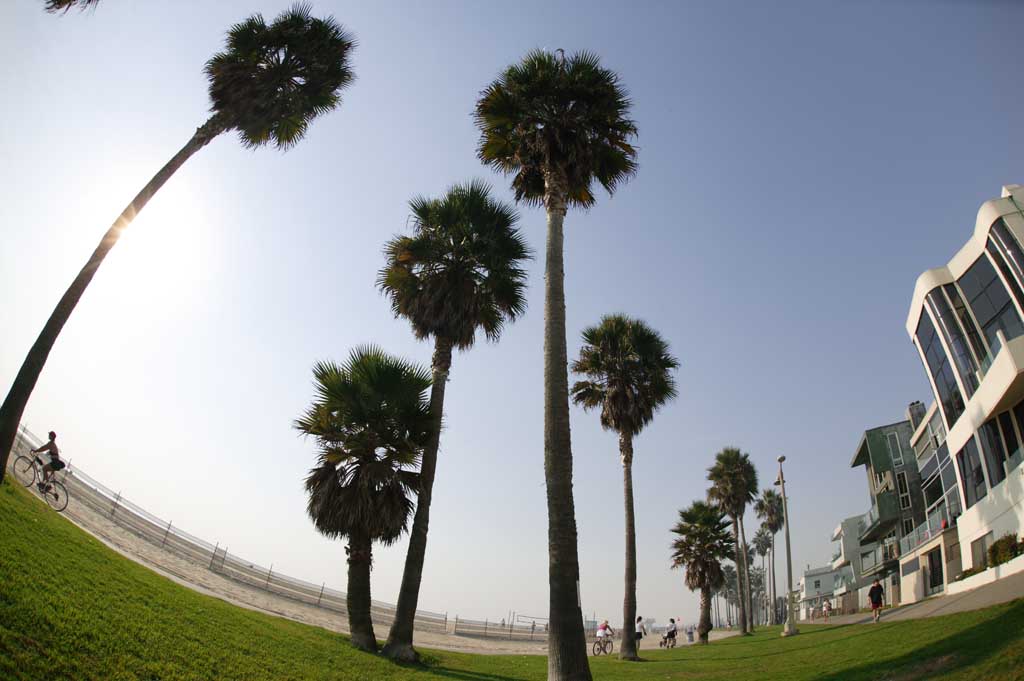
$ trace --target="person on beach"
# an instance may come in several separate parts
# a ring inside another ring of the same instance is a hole
[[[606,618],[597,628],[596,636],[599,640],[605,637],[614,637],[614,632],[610,626]]]
[[[832,608],[830,600],[824,600],[822,608],[822,613],[826,624],[828,624],[830,620],[830,616]]]
[[[675,640],[677,636],[677,626],[675,618],[670,618],[668,628],[667,626],[664,638],[665,638],[666,647],[670,644],[674,644]]]
[[[642,616],[638,616],[636,620],[635,630],[636,640],[636,647],[638,651],[640,648],[640,643],[643,636],[647,634],[646,628],[643,620]]]
[[[873,582],[873,584],[869,591],[868,596],[870,602],[874,624],[879,621],[884,598],[884,589],[877,578]]]
[[[49,453],[49,461],[45,463],[42,468],[43,477],[42,481],[36,487],[42,492],[46,490],[49,482],[52,478],[54,473],[64,468],[66,464],[59,458],[59,449],[55,442],[56,438],[56,434],[53,430],[48,433],[49,441],[37,449],[30,450],[32,454]]]

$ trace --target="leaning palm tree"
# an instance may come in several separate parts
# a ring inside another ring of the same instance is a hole
[[[679,521],[671,531],[679,536],[673,541],[672,568],[684,568],[686,585],[691,591],[700,590],[700,617],[698,627],[699,643],[708,644],[708,635],[712,628],[710,610],[712,593],[726,584],[722,561],[733,556],[732,538],[729,531],[729,522],[725,520],[725,514],[718,508],[702,501],[696,501],[690,507],[679,512]]]
[[[453,186],[441,199],[417,198],[411,201],[414,235],[396,237],[385,245],[385,264],[378,276],[378,287],[389,297],[394,315],[408,318],[418,339],[434,338],[432,371],[431,412],[435,421],[434,437],[425,449],[421,469],[421,484],[395,616],[384,651],[391,658],[413,662],[417,656],[413,646],[413,628],[426,550],[429,519],[446,385],[454,348],[465,350],[473,346],[478,329],[488,340],[497,341],[505,324],[518,318],[525,310],[526,272],[523,267],[531,252],[515,227],[518,216],[510,205],[491,199],[489,187],[481,182]]]
[[[393,544],[405,530],[414,505],[412,498],[420,482],[415,468],[436,427],[426,397],[432,379],[425,369],[388,355],[374,346],[354,349],[344,366],[325,361],[314,366],[316,397],[311,407],[295,423],[295,428],[317,440],[317,461],[305,482],[308,498],[307,511],[319,532],[331,538],[347,538],[348,584],[346,600],[352,644],[358,648],[375,652],[377,645],[371,618],[370,576],[373,543]]]
[[[354,80],[349,60],[354,44],[353,37],[332,19],[313,18],[307,5],[295,5],[268,25],[259,13],[232,27],[228,34],[226,50],[210,59],[205,66],[213,112],[178,153],[144,186],[109,228],[86,263],[58,303],[24,361],[0,409],[0,478],[1,482],[23,411],[56,339],[97,270],[122,233],[153,196],[190,157],[222,133],[236,129],[243,144],[253,149],[270,143],[283,150],[295,145],[304,135],[313,120],[340,105],[340,91]]]
[[[569,419],[563,252],[563,221],[568,207],[589,207],[595,202],[594,181],[611,193],[636,172],[636,151],[630,142],[638,131],[629,116],[630,102],[617,74],[601,66],[597,56],[583,51],[569,57],[538,50],[508,68],[480,94],[474,116],[481,133],[477,152],[482,161],[513,177],[512,184],[517,201],[543,205],[547,212],[544,356],[544,458],[549,530],[549,635],[548,676],[551,681],[590,679],[579,593],[579,569],[576,522],[572,488],[572,458]]]
[[[743,516],[747,506],[754,498],[757,488],[757,476],[748,454],[742,453],[739,449],[728,447],[717,453],[715,464],[709,469],[707,478],[712,484],[708,491],[708,499],[719,506],[732,519],[739,581],[739,613],[741,632],[748,634],[753,631],[750,594],[749,567],[745,552],[739,549],[746,544]]]
[[[761,557],[761,570],[764,577],[764,582],[762,588],[764,592],[758,599],[760,612],[763,616],[763,622],[769,623],[768,613],[767,609],[768,603],[767,584],[768,586],[766,559],[770,552],[771,546],[771,532],[763,523],[757,531],[752,539],[752,546],[756,554]]]
[[[776,601],[775,552],[775,537],[783,526],[783,512],[781,496],[770,487],[762,491],[761,496],[753,503],[756,516],[762,520],[762,524],[769,532],[771,537],[770,556],[769,564],[770,568],[770,597],[771,605],[771,624],[778,624]]]
[[[680,364],[670,353],[668,344],[659,333],[642,321],[621,315],[607,315],[598,325],[585,329],[579,357],[572,365],[572,372],[586,376],[587,380],[576,382],[572,388],[573,401],[587,410],[599,409],[601,426],[618,434],[620,458],[623,470],[625,518],[625,590],[622,621],[630,623],[636,620],[636,541],[632,473],[634,449],[633,440],[653,418],[655,411],[677,395],[672,371]],[[620,652],[620,659],[637,660],[635,637],[624,635]]]

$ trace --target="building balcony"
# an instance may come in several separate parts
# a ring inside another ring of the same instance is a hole
[[[871,552],[870,557],[862,558],[861,577],[881,576],[894,571],[898,566],[900,551],[899,543],[895,540],[890,540],[878,546],[875,550]]]
[[[891,491],[878,496],[877,503],[873,504],[869,512],[864,518],[864,523],[860,528],[859,541],[862,545],[876,541],[887,534],[897,523],[899,519],[899,514],[895,507]]]

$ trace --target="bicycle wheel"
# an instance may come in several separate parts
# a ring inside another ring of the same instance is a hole
[[[609,655],[612,654],[614,646],[612,638],[607,638],[604,645],[604,652]]]
[[[65,486],[60,482],[55,481],[50,483],[44,495],[47,502],[55,511],[60,512],[64,510],[68,503],[68,495]]]
[[[26,456],[22,455],[15,460],[13,467],[13,471],[16,479],[26,487],[31,486],[36,480],[36,468],[32,459]]]
[[[595,641],[592,647],[592,652],[594,656],[600,656],[603,652],[603,646],[601,641]]]

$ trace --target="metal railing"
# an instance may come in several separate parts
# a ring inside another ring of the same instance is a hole
[[[211,543],[195,536],[154,515],[93,478],[69,460],[63,473],[70,500],[69,511],[77,504],[85,506],[160,549],[235,582],[285,598],[319,608],[346,614],[346,594],[326,586],[325,582],[317,584],[285,575],[231,553],[219,543]],[[547,626],[521,622],[505,625],[495,622],[458,619],[457,614],[451,621],[446,613],[417,610],[415,617],[415,630],[470,636],[502,638],[516,640],[546,640]],[[41,445],[41,440],[21,426],[10,459],[12,465],[15,458]],[[371,616],[375,625],[389,626],[395,617],[395,605],[374,600],[371,605]]]
[[[955,517],[951,523],[947,511],[943,506],[940,513],[934,515],[925,522],[916,527],[913,531],[900,540],[901,554],[907,554],[914,550],[921,545],[942,534],[946,529],[955,524]]]

